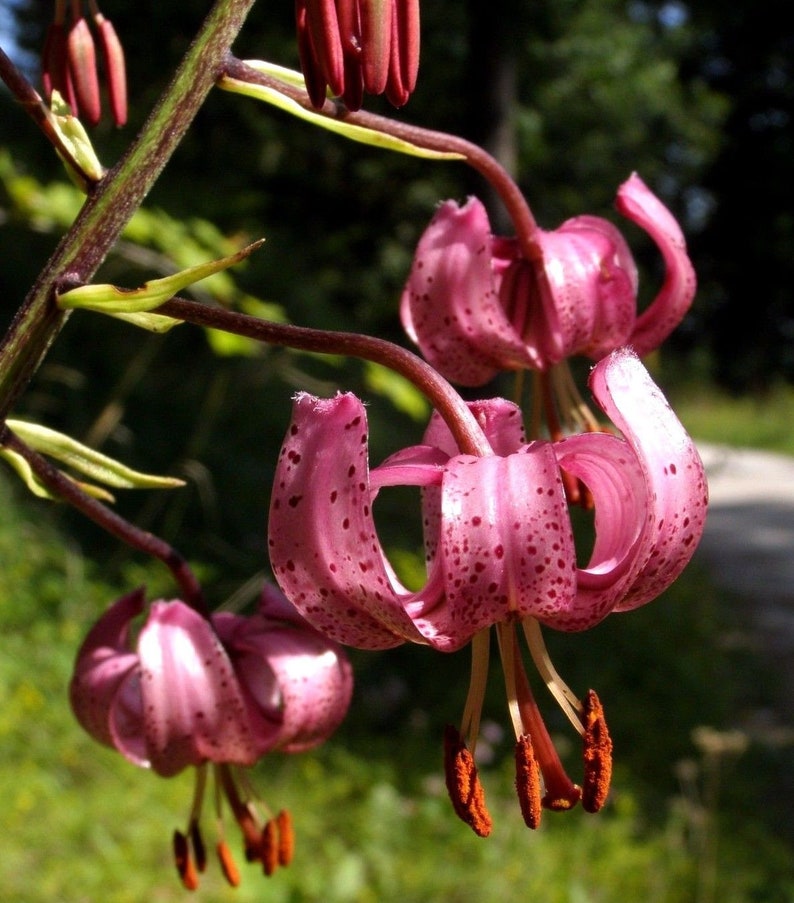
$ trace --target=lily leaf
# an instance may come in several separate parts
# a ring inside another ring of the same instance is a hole
[[[190,285],[241,262],[263,243],[265,239],[260,239],[231,255],[182,270],[169,276],[148,281],[140,288],[129,290],[106,284],[86,285],[61,293],[56,300],[62,309],[87,309],[114,315],[131,315],[152,311]]]
[[[27,460],[18,453],[12,450],[0,447],[0,457],[4,458],[17,473],[30,491],[37,497],[50,500],[57,500],[57,496],[53,496],[32,470]],[[113,495],[102,488],[89,483],[74,481],[87,494],[102,501],[111,502],[115,501]]]
[[[10,429],[32,448],[61,462],[73,469],[105,485],[124,489],[147,488],[163,489],[179,487],[186,484],[180,479],[137,472],[116,460],[93,449],[62,433],[40,425],[23,421],[9,419],[7,423]],[[2,450],[6,457],[13,453],[6,449]],[[11,462],[19,472],[19,468]]]
[[[223,75],[216,84],[219,88],[266,102],[292,115],[357,142],[413,156],[436,160],[461,160],[466,158],[459,153],[431,150],[403,139],[379,131],[327,116],[320,112],[306,108],[291,97],[271,87],[247,82]],[[298,72],[263,61],[245,60],[245,65],[283,83],[288,88],[304,88],[303,76]]]

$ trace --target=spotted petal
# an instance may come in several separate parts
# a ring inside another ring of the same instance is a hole
[[[401,303],[401,319],[406,332],[420,347],[425,358],[449,379],[464,385],[479,385],[486,382],[505,366],[530,367],[533,363],[499,299],[493,268],[492,236],[486,211],[481,202],[472,196],[462,208],[452,201],[442,203],[418,244],[411,272],[403,292]]]
[[[138,666],[137,656],[129,646],[130,622],[143,611],[145,600],[143,589],[138,589],[115,601],[95,624],[85,639],[77,655],[74,674],[69,687],[70,702],[74,713],[81,726],[98,741],[109,746],[116,745],[111,719],[114,703],[121,688]],[[138,733],[142,734],[142,714],[139,706],[132,716],[138,723]]]
[[[466,644],[479,629],[516,617],[533,616],[541,619],[569,607],[575,595],[575,559],[572,532],[560,476],[551,443],[539,442],[524,446],[509,456],[455,456],[446,465],[442,488],[439,558],[444,578],[444,598],[438,606],[423,613],[416,625],[428,636],[430,632],[421,622],[432,624],[433,646],[448,652]]]
[[[688,256],[684,237],[680,227],[670,212],[635,173],[618,190],[617,209],[648,232],[656,243],[663,257],[666,270],[663,286],[654,300],[638,318],[628,341],[640,356],[658,347],[680,323],[690,307],[696,291],[696,274]]]
[[[275,748],[285,752],[297,752],[313,747],[328,738],[343,720],[349,706],[353,685],[352,670],[343,649],[311,627],[275,587],[267,587],[263,593],[259,611],[250,618],[223,612],[213,617],[213,624],[231,657],[243,691],[270,725],[270,730],[258,732],[262,753]]]
[[[295,398],[292,421],[277,465],[269,519],[269,550],[275,577],[287,597],[311,624],[333,640],[360,648],[377,649],[390,648],[408,640],[421,642],[421,637],[405,610],[415,599],[438,591],[431,582],[417,595],[400,586],[387,562],[376,532],[372,511],[373,495],[369,475],[366,415],[362,403],[349,393],[324,401],[302,393]],[[428,466],[426,479],[436,479],[433,468]]]
[[[610,354],[593,368],[590,383],[596,399],[625,438],[595,433],[570,437],[554,444],[560,465],[586,483],[594,496],[596,537],[589,563],[578,571],[578,591],[574,609],[546,623],[561,630],[587,629],[611,611],[629,610],[654,599],[677,578],[694,553],[705,523],[707,491],[704,470],[696,448],[634,352],[623,350]]]
[[[147,752],[151,767],[163,776],[174,775],[188,765],[196,765],[208,759],[246,765],[254,764],[259,754],[250,729],[245,702],[228,656],[210,623],[178,599],[171,602],[156,602],[152,604],[149,617],[139,636],[140,680]]]
[[[655,598],[676,579],[690,560],[701,538],[707,515],[708,489],[704,466],[696,447],[657,386],[634,354],[624,350],[614,353],[593,369],[589,383],[594,395],[615,425],[620,429],[635,453],[645,481],[648,506],[641,547],[638,551],[640,568],[628,592],[615,606],[616,611],[631,610]]]

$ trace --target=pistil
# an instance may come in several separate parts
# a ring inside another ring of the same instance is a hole
[[[522,737],[527,734],[531,739],[532,750],[543,778],[545,794],[541,800],[543,808],[555,810],[566,810],[572,808],[581,799],[581,788],[574,784],[566,774],[533,696],[519,653],[517,639],[513,630],[510,630],[513,648],[512,664],[513,670],[513,686],[523,729],[518,738],[518,744],[524,743]]]

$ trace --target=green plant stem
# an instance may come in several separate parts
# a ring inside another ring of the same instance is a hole
[[[74,223],[51,256],[16,315],[0,346],[0,420],[4,419],[29,383],[68,316],[55,306],[54,288],[89,282],[124,228],[141,204],[184,135],[222,71],[231,46],[255,0],[217,0],[181,63],[172,81],[136,139],[116,166],[110,170],[87,199]]]

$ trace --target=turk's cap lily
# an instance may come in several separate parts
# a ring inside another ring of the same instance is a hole
[[[459,454],[446,428],[432,423],[423,445],[404,450],[371,471],[368,464],[366,415],[362,403],[348,393],[323,401],[302,393],[295,400],[292,422],[278,463],[270,514],[269,539],[271,561],[280,587],[310,623],[337,641],[368,649],[387,648],[406,641],[429,644],[445,652],[460,648],[484,627],[529,616],[557,630],[579,630],[591,627],[610,612],[633,608],[653,599],[676,578],[693,554],[705,523],[706,485],[702,463],[691,440],[634,353],[621,349],[596,364],[590,381],[596,399],[624,436],[588,432],[556,442],[524,442],[519,409],[502,399],[473,405],[495,454],[481,457]],[[399,485],[422,486],[428,567],[425,586],[411,592],[400,583],[378,539],[372,508],[381,487]],[[586,483],[595,501],[595,544],[586,565],[578,563],[561,475],[563,468]]]
[[[132,640],[132,622],[145,609],[145,595],[141,588],[117,600],[92,628],[80,649],[70,687],[70,701],[78,721],[96,740],[115,748],[132,762],[166,777],[206,762],[251,765],[267,751],[279,748],[290,752],[322,741],[337,727],[348,707],[352,685],[351,671],[343,652],[327,641],[321,642],[314,630],[298,623],[296,613],[286,619],[265,599],[259,613],[249,618],[221,613],[208,620],[180,600],[152,602],[136,640]]]
[[[320,109],[326,99],[326,91],[341,98],[350,110],[359,110],[365,93],[376,95],[385,94],[396,107],[404,105],[415,88],[418,70],[420,33],[419,16],[419,0],[296,0],[296,15],[298,48],[307,91],[314,107]]]
[[[659,346],[683,319],[694,297],[696,281],[680,227],[667,209],[635,173],[618,189],[617,206],[621,213],[648,232],[661,251],[667,273],[655,300],[641,313],[637,312],[638,278],[636,264],[619,230],[607,220],[592,216],[574,216],[554,231],[537,230],[533,237],[538,253],[537,259],[526,259],[516,239],[493,236],[486,211],[480,201],[471,197],[462,207],[451,200],[443,203],[420,240],[401,300],[401,319],[408,335],[417,343],[426,359],[449,379],[464,385],[482,385],[502,370],[543,369],[579,353],[597,359],[628,344],[641,356]]]

